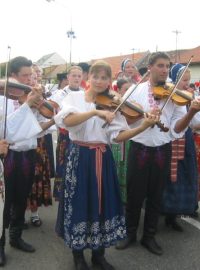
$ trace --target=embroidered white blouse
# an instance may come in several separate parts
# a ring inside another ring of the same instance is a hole
[[[31,149],[35,149],[37,146],[37,136],[42,130],[37,119],[36,113],[34,113],[30,107],[25,103],[20,106],[17,101],[12,100],[8,99],[8,106],[6,128],[6,139],[10,144],[10,149],[17,151],[26,151]],[[3,99],[0,99],[0,107],[1,115],[2,117],[3,108]],[[1,117],[0,126],[1,133],[3,132],[3,119]],[[1,139],[4,135],[1,134]]]
[[[162,112],[160,119],[164,126],[169,128],[168,132],[159,131],[161,130],[155,125],[152,129],[151,127],[147,129],[143,132],[135,136],[131,140],[151,147],[163,145],[170,142],[172,140],[177,139],[183,137],[186,130],[177,134],[174,130],[175,125],[177,121],[183,117],[186,113],[186,106],[179,106],[175,104],[170,100]],[[153,106],[157,106],[161,109],[165,101],[166,100],[154,101],[148,80],[147,82],[141,83],[133,92],[128,98],[128,102],[137,102],[143,107],[143,111],[146,112],[150,111]],[[142,120],[137,120],[134,124],[130,125],[131,128],[138,126]],[[124,96],[125,97],[129,94],[135,85],[130,87],[127,91]]]
[[[68,87],[70,86],[66,86],[64,89],[60,89],[55,92],[49,99],[56,102],[59,106],[61,109],[63,106],[63,102],[65,97],[71,92],[73,91]],[[83,91],[81,87],[80,90],[81,91]]]
[[[101,128],[105,121],[97,116],[95,116],[80,124],[75,126],[71,127],[66,126],[63,122],[64,118],[71,113],[82,112],[87,112],[95,109],[95,103],[89,103],[85,101],[85,91],[76,91],[78,92],[71,91],[66,97],[63,101],[63,105],[62,109],[54,118],[55,122],[59,127],[67,129],[69,132],[69,136],[72,141],[77,141],[99,143],[103,143],[108,144],[115,143],[114,140],[118,135],[120,131],[130,129],[123,115],[119,112],[116,113],[116,116],[110,125],[107,125],[106,128]]]

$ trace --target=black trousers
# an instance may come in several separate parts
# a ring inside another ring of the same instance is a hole
[[[10,149],[4,161],[4,170],[5,192],[5,196],[4,219],[4,228],[9,226],[21,228],[24,222],[24,218],[27,205],[27,199],[31,190],[35,173],[35,148],[34,150],[24,151],[19,152],[11,150]]]
[[[153,237],[156,233],[159,216],[165,180],[168,179],[170,173],[171,151],[171,144],[169,143],[162,146],[156,147],[147,147],[139,143],[131,142],[128,155],[127,174],[127,194],[126,217],[127,231],[129,236],[136,234],[139,223],[141,212],[142,207],[145,199],[146,199],[145,209],[144,228],[144,237]]]

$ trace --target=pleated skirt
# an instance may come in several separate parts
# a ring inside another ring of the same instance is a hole
[[[96,174],[96,162],[95,149],[91,149],[85,146],[78,145],[71,142],[69,146],[66,162],[64,178],[62,189],[62,195],[59,204],[56,227],[57,234],[63,238],[66,245],[75,250],[79,250],[87,248],[94,249],[115,245],[117,240],[120,240],[126,237],[125,218],[123,214],[123,207],[120,196],[120,192],[115,164],[110,147],[106,145],[106,151],[102,155],[102,180],[101,205],[99,205],[100,202],[98,194],[98,184]]]

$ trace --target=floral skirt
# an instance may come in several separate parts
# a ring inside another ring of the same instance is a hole
[[[106,145],[106,151],[102,155],[102,170],[101,207],[99,207],[98,186],[96,174],[96,151],[85,146],[80,146],[71,142],[68,151],[65,170],[65,176],[62,188],[62,195],[59,204],[56,228],[56,232],[63,238],[67,246],[78,251],[85,248],[97,249],[103,247],[108,247],[116,244],[116,241],[126,237],[126,232],[125,219],[123,213],[123,208],[121,200],[115,164],[110,147]]]
[[[68,149],[69,143],[70,142],[69,135],[67,130],[63,130],[59,132],[57,141],[56,154],[56,172],[55,176],[53,192],[53,198],[54,196],[55,200],[59,200],[61,189],[62,182],[64,171],[64,166],[66,155]]]
[[[51,186],[50,177],[51,179],[50,170],[50,162],[47,150],[47,147],[45,137],[42,137],[38,139],[38,146],[36,150],[36,155],[35,174],[31,192],[28,201],[28,208],[33,209],[34,209],[42,205],[47,206],[52,205],[52,199]]]

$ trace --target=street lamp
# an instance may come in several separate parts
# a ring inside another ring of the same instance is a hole
[[[70,57],[69,62],[71,66],[72,49],[72,39],[75,39],[76,38],[75,33],[72,29],[71,27],[71,30],[67,31],[67,36],[70,40]]]
[[[51,77],[52,79],[51,75],[52,67],[52,62],[50,60],[49,65],[50,69],[49,76],[49,83],[51,83]]]

